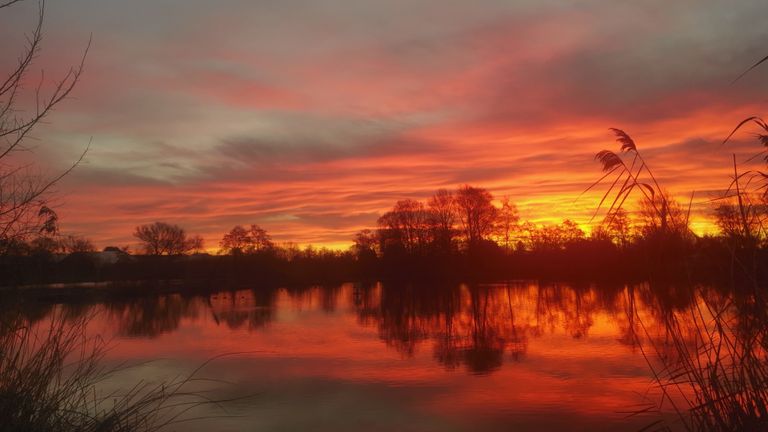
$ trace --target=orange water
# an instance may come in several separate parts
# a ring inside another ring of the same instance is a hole
[[[201,408],[191,417],[215,417],[181,423],[174,430],[194,431],[285,430],[458,430],[637,430],[663,417],[674,419],[668,411],[628,415],[659,402],[649,366],[637,344],[655,332],[659,306],[645,287],[541,284],[529,282],[489,285],[404,286],[347,284],[330,288],[238,290],[200,296],[169,295],[76,307],[78,313],[96,313],[88,330],[111,341],[105,361],[110,364],[126,363],[134,366],[114,376],[108,386],[126,388],[142,378],[151,382],[182,376],[218,355],[195,375],[217,381],[200,383],[214,398],[235,400]]]

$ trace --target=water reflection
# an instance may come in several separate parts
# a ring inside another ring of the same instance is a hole
[[[186,297],[178,294],[171,294],[162,296],[107,303],[103,306],[109,320],[115,323],[117,328],[116,334],[120,336],[154,338],[162,334],[174,331],[179,327],[182,318],[197,318],[202,311],[198,305],[199,299]]]
[[[93,316],[100,333],[118,338],[113,354],[121,360],[185,356],[200,362],[217,353],[250,350],[257,352],[249,361],[227,370],[253,386],[275,381],[269,392],[297,397],[316,382],[363,384],[366,396],[382,394],[373,384],[419,392],[432,404],[422,409],[439,411],[443,417],[467,410],[489,413],[507,421],[521,413],[570,412],[581,421],[590,416],[625,421],[620,411],[643,410],[645,417],[632,417],[638,429],[652,422],[646,415],[680,412],[713,398],[736,397],[734,405],[708,410],[707,417],[720,412],[760,412],[767,382],[734,383],[735,374],[764,377],[768,336],[765,302],[758,301],[754,295],[736,295],[722,288],[647,284],[609,285],[539,283],[519,281],[499,284],[434,286],[428,285],[349,284],[333,287],[219,290],[197,295],[171,294],[115,298],[93,304],[85,300],[56,305],[36,302],[2,308],[2,319],[44,323],[52,313],[71,318]],[[678,376],[690,382],[701,376],[721,376],[717,382],[738,390],[724,395],[704,384],[697,387],[673,382]],[[649,390],[653,377],[674,377],[672,382],[659,380],[667,394],[661,409],[641,396]],[[749,420],[730,424],[750,425]]]
[[[520,321],[516,315],[523,313],[518,302],[513,303],[511,286],[502,291],[493,287],[473,288],[463,285],[454,288],[409,286],[403,287],[385,287],[379,285],[359,290],[358,314],[361,325],[375,326],[381,339],[405,356],[412,356],[417,346],[427,341],[432,341],[434,359],[450,370],[464,365],[473,372],[480,373],[490,372],[502,366],[505,352],[509,352],[513,358],[521,357],[526,351],[529,324]]]
[[[204,295],[169,294],[131,298],[112,299],[102,303],[73,302],[55,306],[65,312],[65,316],[80,317],[90,313],[103,313],[116,336],[136,338],[154,338],[177,331],[183,322],[196,322],[203,319],[232,330],[260,331],[279,317],[280,311],[307,312],[317,310],[330,315],[353,313],[359,325],[375,329],[380,339],[404,358],[410,358],[421,347],[430,346],[434,360],[450,371],[462,367],[473,373],[484,374],[500,369],[505,361],[514,362],[525,358],[531,339],[550,334],[562,334],[577,340],[588,338],[595,327],[608,328],[617,333],[616,342],[634,351],[644,339],[651,337],[662,340],[669,335],[668,324],[677,312],[689,309],[695,304],[694,291],[689,287],[638,285],[588,285],[542,284],[531,282],[511,282],[502,284],[435,286],[423,285],[350,284],[334,287],[314,287],[283,289],[248,289],[220,291]],[[29,323],[44,319],[52,311],[53,304],[30,303],[20,308],[4,309],[22,314]],[[705,289],[708,301],[722,304],[724,297],[716,289]]]
[[[666,291],[672,295],[649,297],[647,308],[631,307],[627,315],[639,323],[636,340],[648,360],[656,382],[665,395],[657,409],[670,408],[678,413],[677,424],[684,430],[726,431],[737,430],[768,430],[768,301],[764,290],[755,286],[754,289],[741,287],[735,290],[723,291],[698,287],[692,291],[668,286]],[[649,314],[651,318],[642,318],[643,313]]]
[[[532,283],[509,283],[504,285],[460,286],[451,289],[415,287],[375,287],[361,290],[356,304],[361,324],[376,326],[380,336],[387,344],[406,356],[412,355],[417,345],[431,340],[433,344],[434,358],[450,370],[463,365],[473,373],[489,373],[501,367],[505,357],[514,362],[525,356],[530,339],[539,337],[545,334],[564,333],[575,339],[587,338],[598,315],[607,315],[616,327],[623,329],[620,342],[633,347],[637,342],[634,336],[635,324],[627,320],[626,310],[631,307],[626,301],[637,302],[634,295],[627,295],[628,288],[621,286],[575,286],[559,284],[543,285]]]
[[[230,329],[239,329],[247,326],[247,330],[256,330],[265,326],[273,319],[275,298],[275,292],[262,290],[247,290],[249,291],[222,292],[205,298],[207,308],[217,325],[225,325]]]

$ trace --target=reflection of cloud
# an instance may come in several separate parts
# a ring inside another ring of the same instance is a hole
[[[214,243],[233,224],[261,223],[279,239],[333,243],[348,242],[350,232],[369,225],[398,198],[426,198],[434,189],[468,183],[487,187],[518,202],[524,216],[543,221],[552,213],[585,221],[600,193],[589,194],[573,205],[573,200],[596,176],[595,151],[613,146],[607,127],[624,127],[637,139],[661,181],[684,201],[691,190],[720,190],[727,181],[727,154],[740,146],[719,149],[718,142],[742,117],[760,113],[768,87],[758,73],[730,86],[731,78],[764,54],[765,28],[760,20],[768,11],[765,2],[747,1],[735,6],[713,1],[623,3],[592,1],[575,6],[561,1],[400,2],[356,2],[354,6],[315,1],[298,7],[289,3],[257,3],[233,0],[212,13],[203,2],[168,2],[158,5],[140,1],[128,5],[77,1],[47,7],[46,45],[38,64],[54,73],[78,55],[78,40],[95,33],[86,75],[73,98],[37,133],[45,144],[37,150],[53,167],[62,166],[93,136],[88,162],[65,181],[64,228],[90,234],[100,243],[129,241],[134,224],[160,219],[181,223]],[[0,35],[13,43],[35,11],[29,4],[14,9]],[[0,59],[16,59],[12,43],[0,46]],[[694,215],[706,212],[706,205],[695,204]]]

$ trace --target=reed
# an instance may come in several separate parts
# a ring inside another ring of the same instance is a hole
[[[724,198],[735,200],[738,205],[731,211],[733,231],[741,238],[740,244],[752,251],[750,265],[743,259],[744,255],[733,252],[734,262],[740,264],[755,289],[745,289],[732,277],[733,290],[727,294],[708,292],[698,288],[691,291],[691,307],[682,311],[662,311],[658,317],[661,334],[655,334],[641,319],[634,307],[629,308],[630,321],[639,323],[643,336],[635,334],[635,341],[648,363],[655,382],[663,395],[659,410],[668,405],[677,413],[678,423],[672,424],[658,421],[648,425],[647,429],[668,430],[679,428],[690,431],[738,431],[768,430],[768,305],[764,287],[757,278],[759,265],[757,251],[765,237],[765,205],[757,205],[755,197],[761,195],[765,203],[768,174],[757,169],[740,171],[733,156],[733,176]],[[605,149],[594,156],[601,164],[604,175],[590,186],[588,190],[607,180],[611,183],[597,206],[595,215],[607,205],[607,217],[619,211],[632,192],[640,190],[644,199],[643,212],[657,217],[662,223],[658,233],[663,237],[676,233],[687,234],[690,206],[680,229],[663,223],[674,207],[673,199],[668,198],[629,135],[619,129],[612,129],[620,146],[619,154]],[[756,124],[762,131],[755,136],[766,149],[749,159],[768,154],[768,124],[757,116],[742,120],[725,140],[725,144],[740,129],[748,124]]]
[[[751,277],[755,289],[760,288],[758,283],[764,259],[760,255],[760,249],[765,247],[768,239],[768,170],[756,167],[749,169],[740,169],[735,152],[732,156],[732,173],[730,183],[724,194],[712,201],[726,201],[717,208],[718,223],[727,234],[732,261],[745,274]],[[723,145],[729,142],[739,130],[749,125],[757,126],[758,132],[752,133],[763,149],[742,162],[742,167],[759,158],[768,164],[768,123],[759,117],[753,116],[741,121],[723,141]]]
[[[679,423],[685,431],[747,431],[768,430],[768,329],[766,325],[766,303],[752,296],[739,298],[732,296],[713,295],[695,289],[692,306],[688,309],[663,314],[661,318],[662,335],[655,334],[640,319],[635,310],[631,311],[634,320],[639,321],[644,332],[642,352],[653,372],[654,379],[665,398],[660,405],[671,404],[678,415]],[[660,430],[671,430],[675,425],[655,423],[654,427]],[[687,408],[675,405],[683,400]],[[642,344],[638,336],[637,343]]]
[[[620,146],[619,153],[608,150],[602,150],[595,155],[595,159],[601,164],[604,175],[585,189],[583,194],[604,182],[610,182],[610,185],[599,202],[592,217],[593,221],[604,207],[606,203],[610,202],[606,211],[606,224],[610,225],[617,212],[622,209],[629,196],[635,191],[639,191],[656,213],[663,214],[668,205],[667,196],[661,187],[656,177],[639,151],[635,142],[625,131],[615,128],[610,128]],[[625,161],[626,157],[630,161]]]
[[[104,357],[107,347],[102,339],[85,336],[89,317],[69,319],[59,314],[54,314],[47,325],[29,325],[21,320],[0,320],[0,427],[4,431],[97,431],[101,432],[124,431],[155,431],[188,419],[188,412],[201,405],[221,402],[210,400],[204,393],[187,390],[193,382],[201,380],[195,376],[200,369],[182,378],[160,383],[143,381],[124,391],[103,393],[99,386],[121,369],[104,367]]]

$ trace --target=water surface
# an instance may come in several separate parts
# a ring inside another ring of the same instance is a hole
[[[681,307],[667,289],[662,299],[647,285],[584,286],[517,282],[491,285],[406,286],[345,284],[337,287],[309,287],[302,289],[247,289],[192,296],[174,294],[100,303],[57,306],[69,315],[94,314],[88,330],[111,341],[105,362],[136,365],[114,377],[110,385],[128,387],[141,378],[153,382],[185,375],[216,355],[197,375],[217,380],[206,384],[215,398],[235,400],[200,409],[194,416],[217,416],[185,423],[176,430],[194,431],[283,430],[416,430],[439,431],[514,430],[637,430],[668,414],[649,411],[639,415],[628,414],[654,405],[659,396],[652,383],[652,373],[637,342],[660,332],[657,325],[666,308]]]

